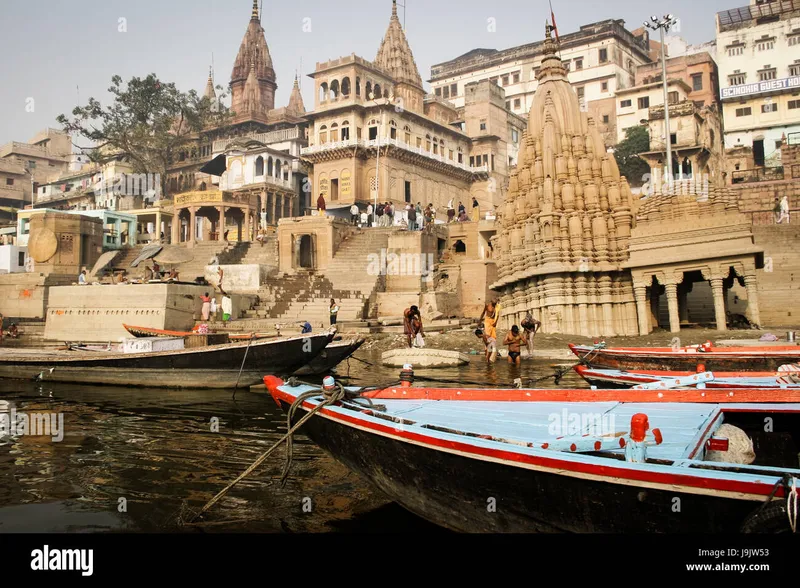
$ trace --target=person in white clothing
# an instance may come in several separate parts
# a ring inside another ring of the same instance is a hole
[[[783,197],[780,202],[780,215],[777,221],[777,224],[781,224],[785,219],[786,224],[790,224],[790,209],[787,195]]]
[[[357,225],[358,224],[360,215],[358,206],[354,203],[351,207],[350,209],[351,217],[351,221],[353,225]]]
[[[223,321],[228,322],[232,319],[232,300],[229,296],[225,295],[222,299],[222,303]]]

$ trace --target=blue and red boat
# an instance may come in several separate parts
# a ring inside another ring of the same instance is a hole
[[[398,385],[380,389],[340,388],[337,384],[319,387],[269,376],[263,379],[276,404],[290,413],[292,426],[315,410],[299,430],[330,454],[408,510],[440,526],[460,532],[589,532],[612,533],[651,532],[793,532],[797,522],[797,496],[800,479],[800,390],[721,389],[629,390],[444,389],[415,386],[412,370],[405,369]]]
[[[619,370],[593,368],[578,364],[574,370],[592,386],[608,389],[621,389],[645,386],[655,388],[654,384],[663,384],[663,387],[682,387],[699,386],[709,388],[736,389],[782,389],[793,388],[800,389],[800,365],[784,366],[777,372],[708,372],[704,373],[653,371]]]

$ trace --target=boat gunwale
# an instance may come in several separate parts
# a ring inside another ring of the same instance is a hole
[[[379,418],[370,415],[368,409],[348,415],[342,405],[323,407],[315,414],[349,427],[357,428],[402,442],[425,446],[432,450],[463,455],[469,458],[538,471],[544,471],[572,477],[595,479],[610,483],[669,489],[676,492],[709,495],[713,493],[740,500],[760,501],[774,491],[776,483],[782,479],[780,472],[799,471],[784,467],[776,471],[774,477],[754,473],[741,473],[690,467],[685,459],[673,460],[673,465],[632,463],[613,458],[511,445],[503,449],[484,445],[488,443],[499,445],[498,441],[470,437],[470,442],[448,438],[456,435],[430,429],[423,429],[424,433],[384,424]],[[285,402],[291,405],[298,395],[282,389],[283,384],[269,390],[276,403]],[[313,410],[319,403],[306,400],[301,403],[304,410]],[[784,498],[784,489],[779,487],[773,498]],[[742,464],[728,464],[733,467],[742,467]],[[800,412],[799,406],[791,412]],[[725,463],[713,462],[720,467]],[[743,481],[742,476],[752,478]],[[706,437],[699,439],[700,445]]]
[[[602,354],[617,356],[644,357],[683,357],[687,356],[708,357],[721,357],[734,356],[746,359],[752,357],[794,355],[800,358],[800,346],[750,347],[732,347],[728,348],[716,347],[706,351],[695,349],[651,348],[597,347],[585,345],[569,344],[570,350],[578,357]]]

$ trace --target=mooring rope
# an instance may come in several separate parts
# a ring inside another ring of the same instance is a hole
[[[793,533],[797,533],[798,502],[798,495],[797,478],[792,477],[791,481],[788,485],[790,489],[787,496],[787,514],[789,519],[789,523]]]

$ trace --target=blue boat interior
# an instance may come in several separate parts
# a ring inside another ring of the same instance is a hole
[[[590,449],[582,452],[587,455],[625,461],[625,450],[607,439],[630,433],[632,417],[637,414],[647,415],[651,431],[658,428],[663,438],[661,444],[647,446],[646,453],[648,463],[691,468],[716,469],[773,475],[800,475],[800,404],[724,404],[585,402],[517,402],[375,399],[373,409],[365,412],[369,405],[358,398],[357,403],[330,409],[336,411],[357,411],[360,417],[377,419],[406,431],[414,431],[472,438],[472,443],[509,445],[513,449],[525,448],[538,450],[546,443],[553,449],[568,440],[607,438],[602,451]],[[744,430],[753,442],[756,459],[751,465],[704,461],[706,444],[720,426],[726,423]],[[285,386],[281,389],[294,395],[313,390],[304,386],[293,388]]]

